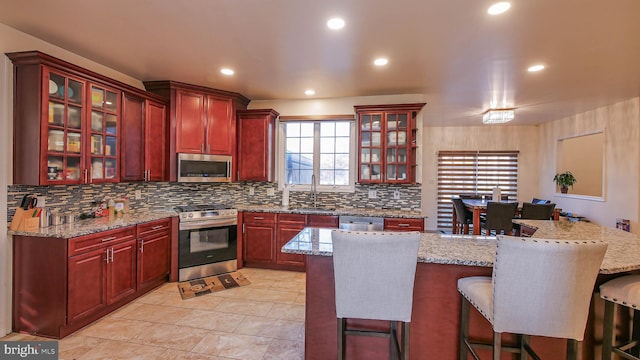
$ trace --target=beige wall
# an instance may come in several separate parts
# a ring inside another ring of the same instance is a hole
[[[423,158],[422,167],[423,171],[422,206],[428,217],[426,225],[426,229],[437,229],[437,157],[438,151],[447,150],[516,150],[520,151],[518,162],[518,201],[529,201],[533,196],[538,197],[538,170],[539,166],[538,149],[538,126],[480,125],[471,127],[425,127],[423,133]],[[480,117],[477,122],[481,122]]]
[[[540,195],[552,200],[565,210],[584,216],[601,225],[615,227],[616,218],[631,219],[631,231],[639,234],[638,223],[639,194],[640,178],[639,174],[640,156],[640,98],[635,98],[594,110],[543,124],[540,128],[540,168],[539,173]],[[556,170],[556,148],[558,139],[594,132],[605,129],[605,158],[604,201],[582,198],[570,194],[566,195],[556,193],[555,185],[552,180]]]
[[[569,193],[598,197],[602,197],[603,193],[604,164],[604,132],[600,132],[593,134],[589,134],[568,138],[557,142],[556,173],[562,173],[569,171],[573,174],[578,181],[569,189]]]

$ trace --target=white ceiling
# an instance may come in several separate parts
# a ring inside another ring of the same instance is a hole
[[[513,0],[511,10],[499,16],[488,16],[486,10],[494,1],[484,0],[174,0],[112,0],[99,2],[83,0],[0,0],[0,22],[141,80],[173,80],[238,92],[254,100],[309,98],[303,94],[308,87],[316,90],[315,98],[400,94],[425,94],[426,105],[424,116],[426,125],[479,125],[483,113],[489,106],[518,108],[513,125],[538,124],[640,95],[640,0]],[[347,20],[345,28],[337,32],[326,29],[327,18],[337,15]],[[384,68],[375,68],[371,63],[377,56],[387,56],[390,63]],[[544,63],[547,69],[538,73],[527,73],[527,66]],[[224,65],[236,70],[234,77],[225,77],[218,72]]]

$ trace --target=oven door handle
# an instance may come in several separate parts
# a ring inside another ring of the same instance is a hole
[[[220,227],[237,225],[237,217],[232,218],[201,221],[187,222],[179,223],[179,230],[188,230],[201,229],[215,227]]]

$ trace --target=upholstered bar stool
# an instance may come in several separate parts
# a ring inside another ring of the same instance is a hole
[[[502,349],[520,353],[520,359],[526,359],[528,354],[534,356],[535,352],[529,345],[529,336],[541,336],[567,339],[567,359],[581,359],[580,352],[594,286],[607,246],[606,242],[587,240],[552,240],[501,236],[496,239],[496,253],[492,277],[471,277],[458,279],[458,289],[462,296],[459,348],[459,360],[467,360],[470,351],[477,360],[476,348],[493,349],[493,360],[499,360]],[[480,312],[492,326],[494,332],[492,344],[480,343],[469,339],[468,327],[470,303]],[[518,344],[501,346],[501,333],[518,334]]]
[[[390,337],[390,355],[392,359],[395,352],[400,359],[409,359],[409,345],[414,283],[420,237],[420,232],[355,232],[336,230],[332,232],[336,314],[338,319],[338,359],[343,359],[346,352],[346,335]],[[346,328],[347,318],[381,320],[390,321],[390,328],[388,332],[352,330]],[[397,332],[397,321],[402,323],[401,347]]]
[[[600,286],[600,295],[605,301],[605,305],[603,339],[603,347],[602,360],[611,360],[612,354],[616,354],[627,359],[640,360],[638,356],[640,346],[639,342],[640,320],[640,282],[640,275],[627,275],[608,281]],[[634,310],[634,324],[631,336],[631,340],[619,346],[615,346],[615,322],[614,317],[616,304],[620,305]]]

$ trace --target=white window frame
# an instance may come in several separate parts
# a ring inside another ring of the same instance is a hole
[[[323,121],[342,122],[349,122],[350,136],[349,163],[349,185],[319,185],[319,167],[320,155],[319,126],[314,126],[314,167],[313,172],[316,179],[316,191],[321,192],[355,192],[355,184],[357,167],[356,160],[357,143],[355,137],[355,120],[351,119],[345,119],[337,117],[336,119],[310,120],[297,120],[277,121],[277,154],[276,158],[278,189],[281,190],[284,188],[285,171],[285,164],[284,160],[286,147],[285,126],[286,122],[311,122],[318,124]],[[295,185],[289,185],[290,191],[300,191],[307,192],[311,190],[311,185]]]

